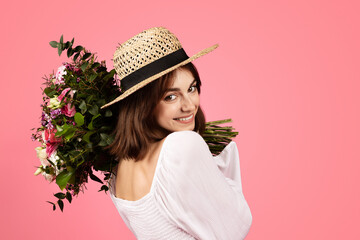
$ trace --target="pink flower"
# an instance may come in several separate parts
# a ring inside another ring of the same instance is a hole
[[[48,156],[50,156],[55,152],[59,145],[58,143],[53,143],[49,142],[47,143],[46,144],[46,152]]]
[[[59,97],[58,95],[58,100],[61,101],[62,101],[62,100],[66,94],[67,92],[71,90],[71,88],[68,88],[64,89],[61,93]]]
[[[46,147],[46,152],[47,156],[51,156],[55,151],[58,147],[60,142],[62,141],[61,138],[55,137],[56,129],[47,129],[43,131],[42,136],[44,143],[45,141]]]
[[[44,130],[42,135],[43,139],[43,140],[46,144],[50,143],[55,144],[61,142],[61,138],[57,138],[55,135],[56,131],[56,129],[48,129]],[[52,154],[48,154],[49,157]]]
[[[64,66],[60,66],[57,71],[56,74],[56,78],[54,83],[57,84],[63,84],[64,82],[63,76],[66,75],[67,72],[65,71],[66,67]]]
[[[62,108],[62,112],[67,116],[69,117],[73,117],[75,114],[76,113],[75,106],[72,106],[71,108],[71,103],[69,103]]]

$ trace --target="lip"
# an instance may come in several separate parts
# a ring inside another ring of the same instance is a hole
[[[179,117],[180,118],[185,118],[192,117],[190,119],[185,121],[177,120],[179,118],[175,118],[174,120],[180,123],[189,124],[187,123],[192,123],[194,120],[194,114],[190,114],[190,115]]]

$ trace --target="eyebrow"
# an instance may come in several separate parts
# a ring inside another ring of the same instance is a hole
[[[180,88],[170,88],[165,91],[165,92],[174,91],[180,91]],[[189,87],[190,87],[195,83],[193,82],[197,82],[195,78],[190,85]]]

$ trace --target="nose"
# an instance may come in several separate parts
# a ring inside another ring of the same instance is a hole
[[[184,96],[186,97],[183,97],[181,104],[181,110],[184,112],[190,112],[195,110],[195,105],[192,98],[188,96]]]

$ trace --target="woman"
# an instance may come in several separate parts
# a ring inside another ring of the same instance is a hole
[[[115,140],[110,147],[111,153],[118,157],[119,163],[110,183],[110,195],[123,220],[138,239],[244,239],[248,233],[252,220],[251,212],[242,193],[238,152],[235,142],[231,142],[219,156],[213,157],[201,135],[205,127],[205,118],[200,106],[199,96],[201,83],[198,73],[191,61],[215,49],[217,44],[191,57],[187,56],[177,38],[165,28],[152,28],[137,35],[121,45],[114,54],[114,66],[121,81],[122,94],[116,99],[103,107],[116,103],[119,107],[118,123],[115,132]]]

